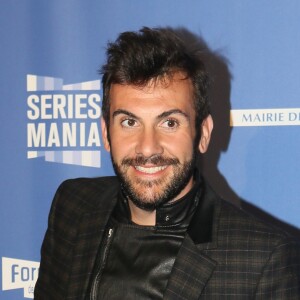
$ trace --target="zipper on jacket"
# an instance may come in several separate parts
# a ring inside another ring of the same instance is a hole
[[[105,266],[109,248],[112,240],[114,230],[113,228],[109,228],[103,248],[101,251],[100,262],[99,267],[96,274],[95,278],[93,281],[93,283],[91,289],[90,299],[93,300],[97,300],[97,298],[98,286]]]

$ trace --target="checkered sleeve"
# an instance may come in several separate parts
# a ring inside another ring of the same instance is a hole
[[[255,299],[300,299],[300,244],[293,240],[284,239],[286,240],[279,242],[271,253],[264,267],[261,277],[257,286]]]
[[[69,256],[66,250],[71,248],[71,242],[70,235],[68,232],[67,220],[68,216],[64,215],[64,209],[61,201],[65,193],[64,188],[64,182],[58,189],[53,200],[48,220],[48,226],[41,249],[41,260],[38,279],[35,288],[34,295],[34,299],[38,300],[39,299],[63,299],[59,296],[64,290],[64,284],[68,278],[67,271],[66,272],[67,261]]]

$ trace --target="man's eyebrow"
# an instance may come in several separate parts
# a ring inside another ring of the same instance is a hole
[[[187,119],[189,120],[190,118],[186,113],[179,109],[171,109],[173,110],[166,111],[161,114],[157,116],[157,119],[162,119],[167,117],[173,114],[178,114],[182,115]]]
[[[133,118],[138,119],[138,117],[132,113],[126,110],[122,109],[117,109],[117,110],[113,112],[112,116],[113,118],[117,116],[118,115],[123,114]]]
[[[157,116],[156,119],[160,120],[174,114],[178,114],[182,115],[187,119],[189,120],[190,118],[186,113],[179,109],[171,109],[173,110],[166,111]],[[117,110],[113,112],[112,116],[113,118],[121,114],[123,114],[136,119],[139,119],[139,117],[132,113],[126,110],[122,109],[117,109]]]

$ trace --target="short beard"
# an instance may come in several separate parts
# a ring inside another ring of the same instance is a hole
[[[143,156],[139,156],[135,158],[127,158],[122,160],[121,165],[119,165],[114,161],[113,157],[111,157],[114,169],[116,174],[119,178],[123,192],[133,203],[137,207],[147,211],[153,211],[159,207],[175,198],[185,187],[193,176],[196,164],[196,152],[194,149],[192,159],[182,164],[181,165],[177,158],[165,158],[160,155],[157,155],[147,158]],[[131,181],[126,172],[130,166],[143,165],[147,163],[154,165],[170,165],[174,168],[172,177],[163,178],[158,180],[145,181],[139,178],[135,178],[135,182]],[[160,186],[163,188],[158,191],[153,191],[151,198],[144,193],[143,194],[136,189],[136,185],[150,189]]]

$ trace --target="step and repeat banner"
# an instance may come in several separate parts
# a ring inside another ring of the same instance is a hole
[[[1,99],[0,104],[1,128],[0,235],[1,299],[15,299],[33,298],[34,285],[38,275],[41,243],[46,229],[49,210],[53,196],[59,184],[67,178],[113,175],[109,154],[103,149],[100,126],[102,95],[101,79],[97,72],[104,61],[107,42],[115,39],[120,31],[137,30],[143,26],[154,27],[167,26],[177,30],[188,39],[198,40],[207,50],[207,66],[213,77],[211,96],[213,117],[215,121],[215,130],[209,151],[203,158],[202,164],[203,172],[217,192],[230,201],[249,209],[279,226],[294,233],[299,233],[300,217],[300,153],[300,2],[296,0],[283,1],[277,0],[228,1],[136,0],[39,0],[2,0],[0,4],[0,73]]]

